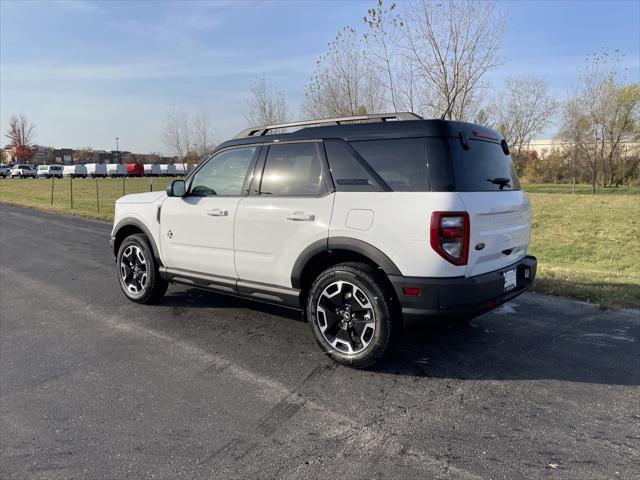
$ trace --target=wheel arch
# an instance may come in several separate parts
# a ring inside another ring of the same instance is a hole
[[[292,270],[291,281],[293,288],[299,289],[305,295],[316,276],[328,267],[342,263],[351,262],[366,263],[383,274],[388,283],[388,275],[401,275],[400,270],[388,256],[376,247],[364,241],[346,237],[334,237],[327,240],[319,240],[308,246],[299,256]]]
[[[160,266],[163,266],[156,243],[151,233],[144,224],[144,223],[136,219],[122,219],[114,228],[112,238],[114,256],[117,256],[118,251],[124,239],[133,234],[141,233],[145,235],[152,249],[154,257]]]

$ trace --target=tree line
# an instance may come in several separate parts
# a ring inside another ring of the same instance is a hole
[[[501,88],[493,88],[488,81],[487,74],[504,64],[498,52],[509,20],[500,4],[481,0],[453,0],[438,2],[419,0],[394,3],[377,0],[374,6],[368,9],[359,28],[348,26],[340,30],[317,61],[305,91],[299,119],[310,119],[357,115],[370,113],[412,111],[426,118],[438,118],[478,123],[497,129],[508,140],[516,169],[526,180],[538,182],[585,182],[591,184],[594,192],[597,186],[607,187],[640,183],[640,85],[626,82],[622,62],[624,55],[617,51],[589,54],[576,74],[573,88],[567,100],[561,102],[553,98],[544,79],[529,73],[507,78]],[[283,93],[266,78],[253,81],[245,117],[253,125],[276,124],[291,120]],[[531,142],[552,126],[557,127],[553,146],[540,153],[530,148]]]
[[[477,123],[498,129],[508,141],[516,170],[525,180],[535,182],[588,182],[595,193],[597,186],[611,187],[627,184],[640,184],[640,84],[627,82],[621,51],[587,54],[584,65],[576,72],[573,88],[566,100],[560,102],[552,96],[545,80],[529,73],[507,78],[502,86],[496,88],[489,83],[488,75],[504,63],[499,49],[509,21],[501,4],[486,0],[409,0],[398,3],[376,0],[373,6],[364,11],[360,25],[341,28],[316,62],[308,83],[304,88],[304,97],[299,114],[290,108],[282,91],[267,77],[258,77],[249,83],[249,95],[243,106],[244,119],[252,126],[271,125],[298,119],[304,120],[388,112],[412,111],[426,118],[439,118]],[[162,126],[163,144],[180,160],[194,164],[216,146],[212,115],[204,103],[194,113],[179,104],[168,107]],[[11,118],[8,136],[20,156],[27,158],[34,127],[22,116]],[[533,150],[530,143],[553,126],[558,128],[550,148]]]

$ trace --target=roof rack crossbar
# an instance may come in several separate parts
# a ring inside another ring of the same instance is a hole
[[[259,127],[254,127],[246,129],[237,134],[234,139],[256,136],[263,136],[273,130],[296,127],[328,125],[339,125],[344,123],[348,123],[362,121],[380,121],[397,120],[401,121],[412,120],[422,120],[422,117],[412,112],[399,112],[395,113],[372,114],[332,118],[302,121],[279,124]]]

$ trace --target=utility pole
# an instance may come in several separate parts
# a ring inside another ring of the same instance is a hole
[[[122,163],[120,158],[119,151],[119,137],[115,137],[116,143],[116,153],[117,163],[120,164]]]

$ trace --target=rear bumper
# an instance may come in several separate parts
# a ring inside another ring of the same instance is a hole
[[[527,256],[519,261],[505,268],[473,277],[437,278],[409,277],[389,275],[389,277],[401,306],[405,324],[409,324],[421,321],[430,316],[478,315],[514,298],[526,291],[531,285],[536,275],[537,259],[532,256]],[[504,292],[504,272],[516,269],[517,284],[514,289]],[[404,295],[403,287],[420,288],[420,294],[416,296]]]

